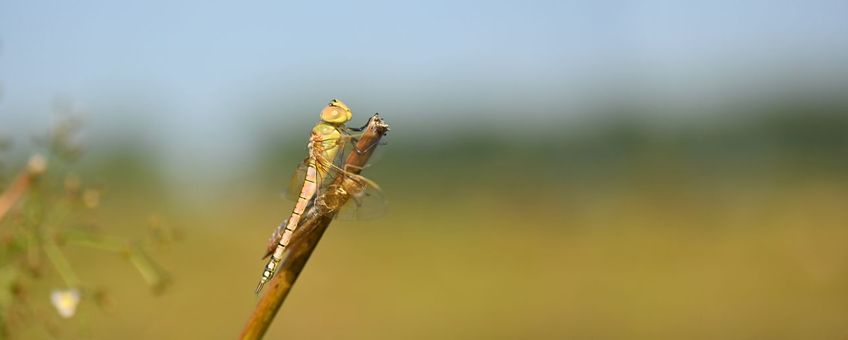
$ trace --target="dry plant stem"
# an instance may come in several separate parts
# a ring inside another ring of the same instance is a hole
[[[266,293],[262,296],[241,334],[240,339],[259,339],[264,335],[308,260],[335,215],[336,211],[350,198],[347,192],[331,191],[327,193],[324,202],[335,202],[330,204],[329,209],[317,209],[318,213],[307,216],[299,228],[288,254],[280,265],[280,269],[266,289]],[[389,126],[376,114],[370,119],[367,127],[357,143],[356,148],[363,152],[351,152],[344,163],[350,173],[358,174],[365,165],[382,137],[389,130]],[[331,185],[341,185],[343,179],[340,175]]]
[[[4,218],[6,214],[22,196],[25,191],[43,174],[46,169],[46,159],[42,156],[37,154],[31,157],[26,168],[24,168],[12,183],[0,196],[0,221]]]

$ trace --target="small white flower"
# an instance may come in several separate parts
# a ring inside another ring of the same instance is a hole
[[[78,289],[73,288],[62,290],[54,290],[51,294],[51,301],[61,317],[66,318],[73,317],[80,300],[80,295]]]

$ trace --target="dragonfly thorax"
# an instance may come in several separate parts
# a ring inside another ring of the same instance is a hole
[[[337,144],[342,135],[338,128],[336,126],[322,122],[318,124],[314,127],[312,131],[313,137],[313,141],[323,145],[326,147],[329,147]]]
[[[309,147],[311,154],[311,162],[323,165],[319,168],[319,172],[324,172],[328,171],[327,166],[332,163],[343,144],[342,134],[338,127],[327,123],[321,122],[316,125],[313,129]]]

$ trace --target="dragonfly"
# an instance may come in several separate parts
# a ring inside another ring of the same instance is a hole
[[[344,176],[343,183],[352,194],[350,202],[337,213],[344,218],[362,219],[378,216],[385,203],[377,184],[361,175],[351,173],[343,164],[344,155],[348,152],[366,152],[356,148],[355,142],[360,133],[368,124],[358,128],[345,126],[352,118],[352,113],[349,107],[338,99],[332,99],[320,113],[320,121],[313,127],[307,146],[308,154],[295,173],[289,187],[288,194],[296,203],[289,217],[280,224],[270,237],[265,256],[269,257],[254,293],[258,294],[264,286],[275,274],[286,250],[292,241],[294,234],[306,213],[314,208],[316,200],[324,192],[331,189],[328,184],[339,176]]]

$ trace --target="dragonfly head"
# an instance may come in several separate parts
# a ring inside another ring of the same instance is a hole
[[[348,106],[339,100],[333,98],[329,103],[321,112],[320,116],[321,120],[327,123],[336,125],[340,125],[344,124],[349,121],[352,117],[352,113]]]

